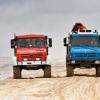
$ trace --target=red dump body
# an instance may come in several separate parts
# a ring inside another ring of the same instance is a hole
[[[48,52],[47,43],[47,36],[46,35],[36,34],[31,34],[27,35],[22,35],[16,36],[16,40],[17,38],[16,43],[17,47],[15,51],[16,57],[17,57],[17,61],[25,61],[23,60],[31,61],[35,61],[39,60],[42,61],[46,61],[47,59]],[[38,48],[38,46],[39,45],[35,44],[39,42],[41,45],[40,44]]]

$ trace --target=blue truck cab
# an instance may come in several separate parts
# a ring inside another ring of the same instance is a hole
[[[67,76],[73,76],[74,74],[74,69],[77,68],[94,68],[92,67],[96,68],[96,76],[100,76],[100,43],[99,45],[100,41],[100,37],[97,31],[92,32],[91,30],[80,30],[77,32],[73,32],[70,34],[69,35],[67,38],[64,38],[64,46],[68,47],[66,49],[66,60]]]

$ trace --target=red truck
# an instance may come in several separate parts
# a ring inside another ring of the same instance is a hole
[[[52,47],[52,39],[50,38],[47,37],[49,36],[42,34],[30,34],[26,35],[20,35],[16,36],[15,34],[14,39],[11,40],[11,48],[15,49],[14,50],[14,60],[13,73],[13,77],[16,79],[20,79],[21,77],[21,73],[22,69],[31,70],[35,70],[42,69],[44,72],[44,77],[51,77],[51,65],[47,63],[48,53],[48,47]]]

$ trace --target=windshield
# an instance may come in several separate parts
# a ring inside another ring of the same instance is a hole
[[[74,46],[98,46],[98,37],[86,36],[82,36],[78,37],[72,37],[71,41],[71,45]]]
[[[38,48],[42,48],[46,47],[46,42],[45,38],[32,38],[30,39],[18,39],[18,47],[21,48],[27,48],[31,47]]]

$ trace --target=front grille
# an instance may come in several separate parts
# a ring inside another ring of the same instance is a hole
[[[75,53],[75,55],[74,53],[75,57],[96,57],[96,53]]]
[[[77,61],[76,59],[76,63],[79,64],[94,64],[95,61],[91,60],[93,61],[89,60],[85,60],[81,61],[83,60],[79,60]]]
[[[38,57],[41,58],[42,56],[42,54],[34,54],[34,57]]]
[[[21,54],[22,58],[29,58],[31,56],[27,54],[23,54],[22,56]]]
[[[23,58],[34,58],[32,57],[36,58],[39,57],[37,58],[41,58],[42,54],[25,54],[21,55],[22,57]]]

